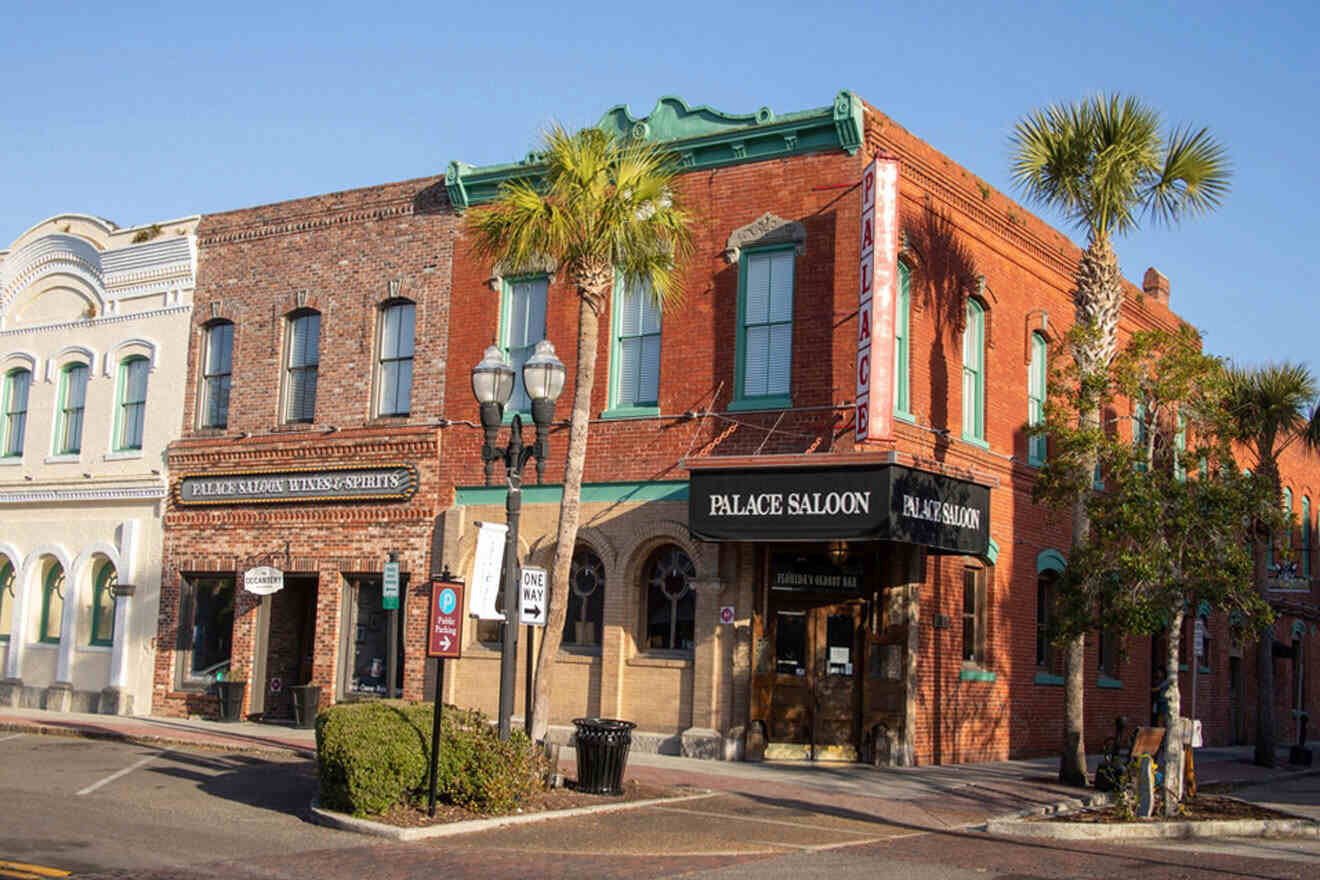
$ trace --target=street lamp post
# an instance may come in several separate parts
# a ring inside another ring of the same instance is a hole
[[[521,413],[513,416],[509,443],[504,448],[497,445],[504,409],[514,389],[515,371],[498,347],[489,346],[481,362],[471,370],[473,392],[479,404],[484,437],[482,452],[487,486],[491,483],[496,460],[504,463],[508,484],[506,500],[507,524],[502,583],[504,602],[498,728],[500,740],[507,740],[510,734],[516,679],[518,616],[518,560],[517,556],[522,470],[530,458],[535,457],[538,481],[542,479],[549,450],[548,437],[557,399],[563,388],[566,370],[549,340],[541,340],[522,368],[523,384],[531,401],[531,414],[536,430],[536,439],[530,447],[523,444]]]

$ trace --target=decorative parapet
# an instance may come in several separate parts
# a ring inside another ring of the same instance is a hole
[[[626,105],[618,105],[605,112],[597,127],[620,138],[645,140],[665,144],[677,155],[684,170],[701,170],[741,163],[837,149],[856,155],[863,142],[864,110],[861,99],[847,90],[839,92],[831,105],[779,116],[765,106],[750,114],[728,114],[704,105],[693,107],[674,95],[662,97],[647,117],[634,117]],[[535,180],[542,173],[540,153],[531,152],[519,162],[479,167],[456,161],[448,163],[444,182],[453,205],[459,210],[494,199],[502,183],[522,178]]]

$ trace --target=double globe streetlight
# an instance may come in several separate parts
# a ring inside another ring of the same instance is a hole
[[[505,407],[513,393],[516,373],[498,346],[488,346],[481,361],[471,369],[472,388],[479,405],[484,437],[482,452],[486,484],[491,485],[495,461],[504,462],[508,483],[506,501],[507,523],[502,586],[504,610],[502,641],[498,728],[500,740],[509,738],[515,691],[519,600],[517,556],[522,470],[530,458],[535,457],[538,483],[542,480],[549,451],[549,429],[553,422],[556,402],[565,385],[566,369],[548,340],[541,340],[522,367],[523,386],[531,402],[531,414],[536,430],[535,442],[530,446],[523,445],[521,412],[513,415],[509,443],[503,447],[496,445]]]

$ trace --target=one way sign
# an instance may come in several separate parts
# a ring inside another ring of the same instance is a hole
[[[541,567],[525,566],[521,568],[520,597],[520,621],[523,625],[545,626],[547,617],[547,571]]]

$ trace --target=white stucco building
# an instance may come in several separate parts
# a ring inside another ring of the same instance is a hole
[[[168,486],[164,450],[181,428],[190,314],[196,270],[196,216],[126,230],[97,217],[66,213],[36,224],[0,254],[0,661],[0,705],[115,714],[149,713],[160,588],[163,507]]]

